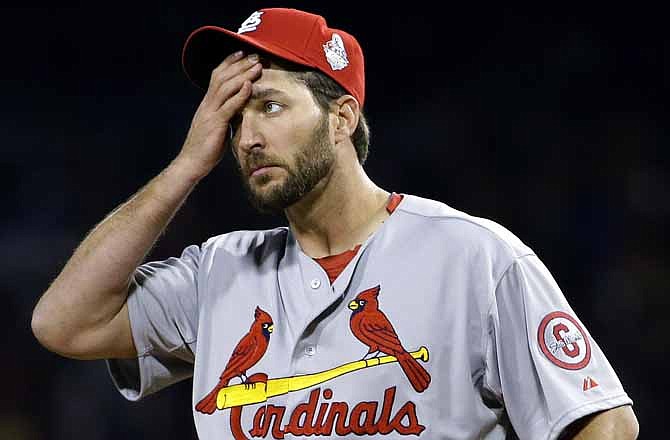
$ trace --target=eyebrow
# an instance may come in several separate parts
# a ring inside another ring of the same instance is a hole
[[[287,99],[288,95],[284,92],[274,88],[264,88],[262,89],[254,89],[250,98],[250,99],[255,100],[262,100],[267,98],[271,96],[279,96]]]

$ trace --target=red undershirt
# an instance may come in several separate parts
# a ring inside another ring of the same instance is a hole
[[[353,249],[334,255],[313,259],[327,272],[330,282],[332,283],[356,254],[361,245],[359,244]],[[389,214],[392,214],[402,200],[403,196],[402,194],[392,193],[387,204],[386,209]]]

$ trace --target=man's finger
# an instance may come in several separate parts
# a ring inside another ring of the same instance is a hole
[[[233,56],[229,57],[212,71],[208,90],[217,90],[224,84],[236,76],[248,70],[260,61],[257,54],[252,54],[245,57],[238,55],[241,52],[236,52]]]
[[[220,64],[213,69],[210,75],[210,86],[217,79],[220,73],[236,62],[243,58],[244,54],[245,53],[241,50],[228,55]]]
[[[234,77],[222,84],[218,90],[212,90],[208,91],[210,101],[210,108],[217,112],[220,107],[224,106],[231,97],[237,93],[246,81],[252,82],[258,78],[262,70],[262,64],[257,64],[244,72]]]
[[[245,80],[240,88],[236,93],[226,100],[217,112],[222,119],[229,120],[243,107],[251,95],[252,87],[252,80]]]

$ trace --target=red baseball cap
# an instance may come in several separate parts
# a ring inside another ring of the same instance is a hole
[[[365,96],[364,58],[362,50],[356,39],[347,32],[329,27],[323,17],[295,9],[279,8],[259,9],[243,22],[237,32],[215,26],[203,26],[192,32],[185,42],[182,54],[182,63],[184,70],[191,81],[204,90],[208,87],[212,70],[220,64],[227,55],[248,45],[283,59],[321,71],[338,83],[349,93],[357,99],[362,108]]]

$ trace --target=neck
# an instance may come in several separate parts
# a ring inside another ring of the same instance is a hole
[[[389,216],[385,209],[389,194],[371,181],[358,162],[347,161],[348,165],[335,165],[331,173],[327,176],[308,194],[301,200],[285,210],[285,213],[292,231],[304,252],[314,258],[337,254],[351,249],[366,240],[381,224]]]

